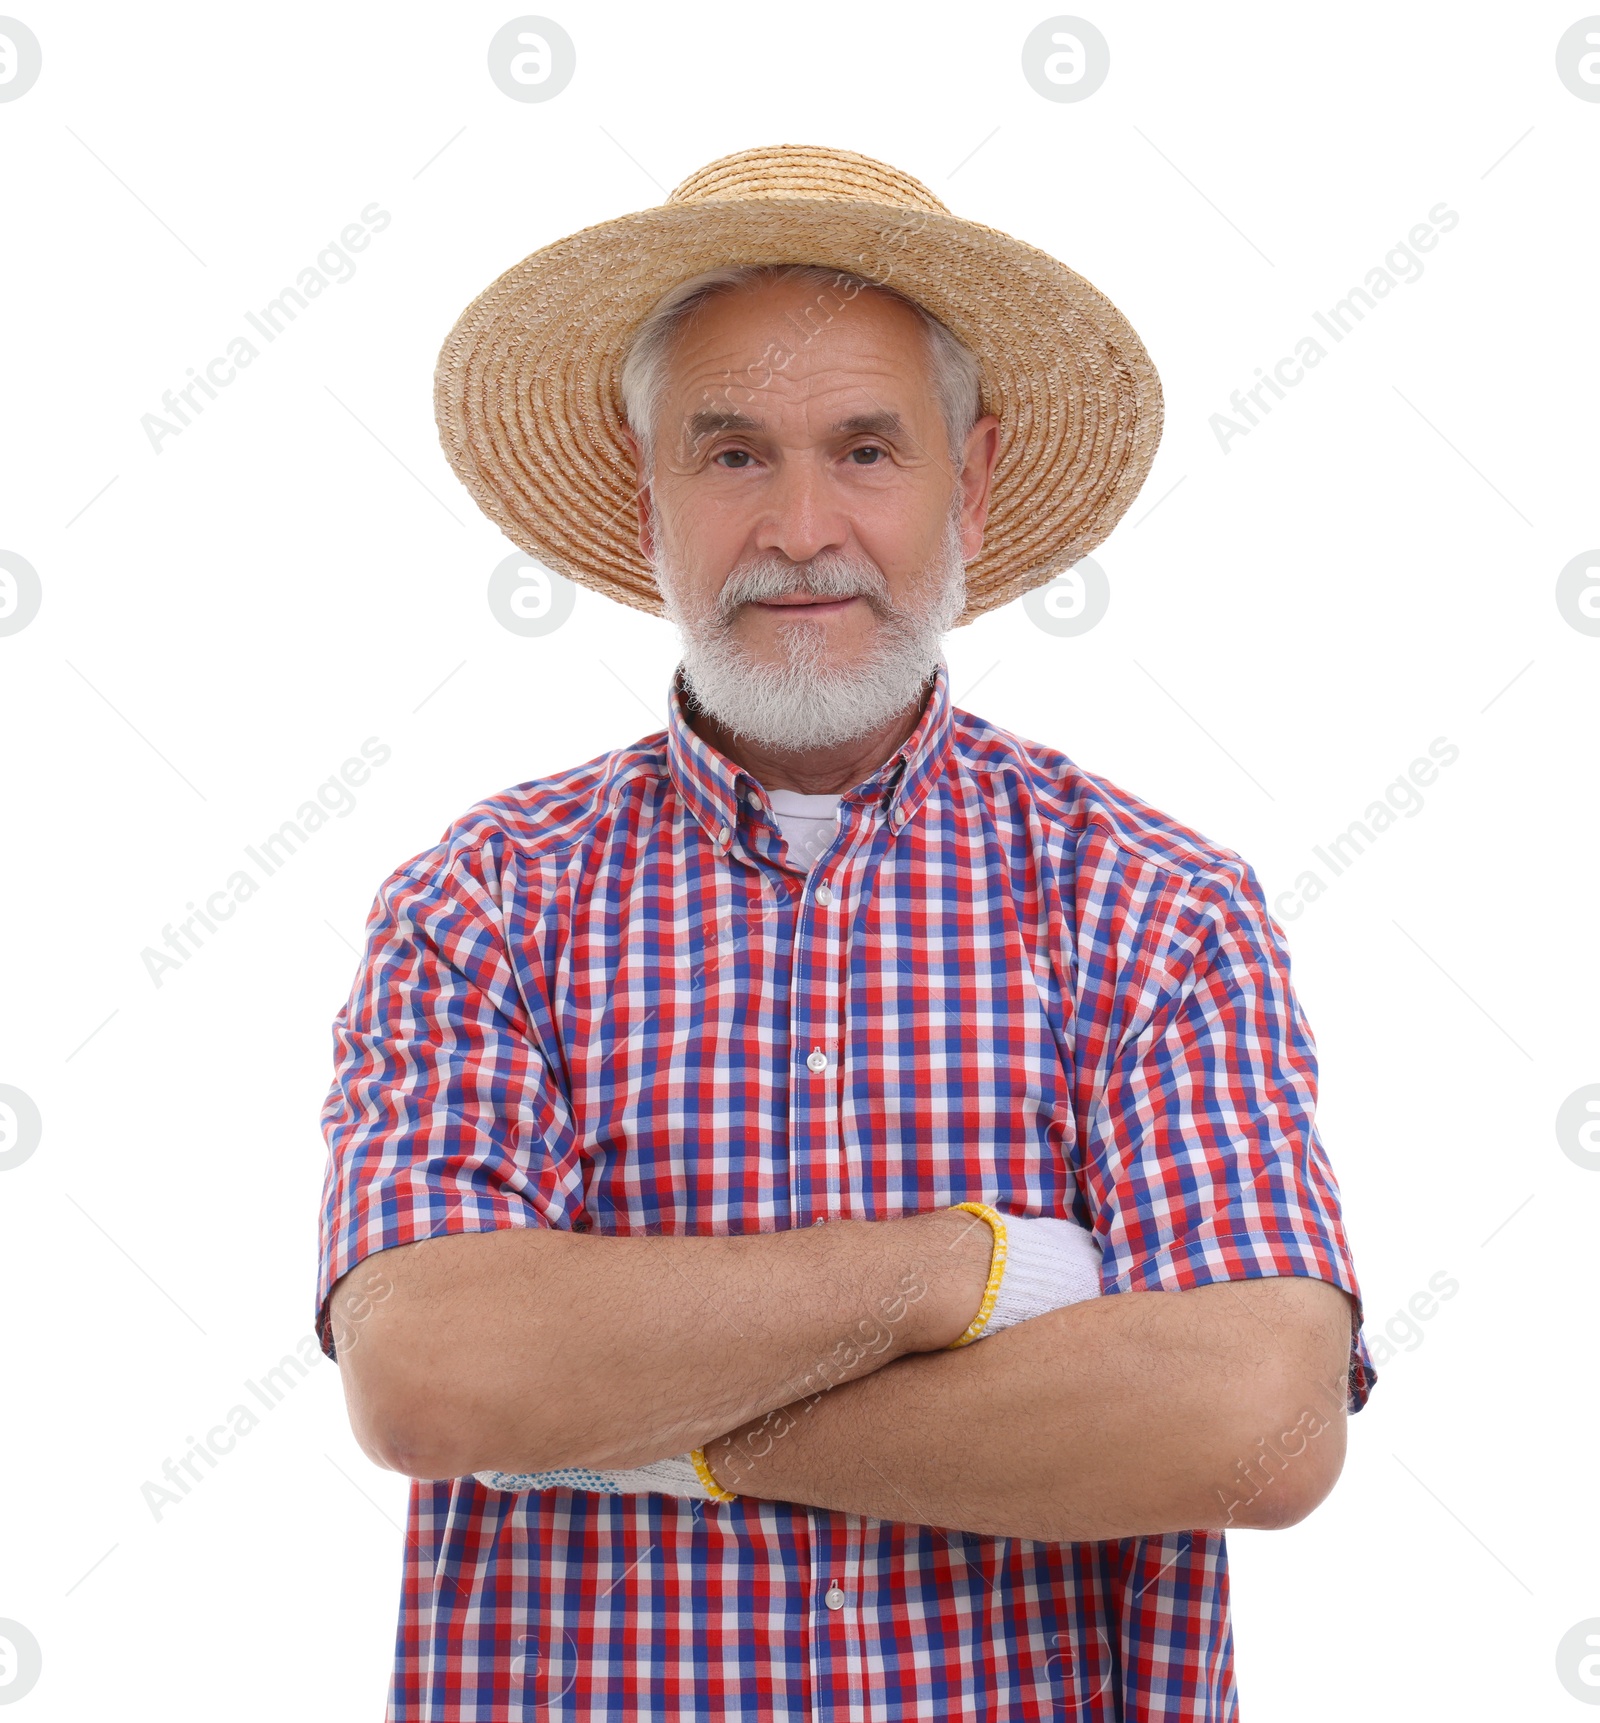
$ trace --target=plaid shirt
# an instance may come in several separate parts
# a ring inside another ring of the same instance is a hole
[[[379,888],[353,993],[333,1024],[336,1073],[321,1116],[329,1152],[316,1318],[329,1357],[328,1292],[367,1255],[425,1237],[536,1225],[632,1236],[767,1233],[841,1216],[883,1220],[975,1198],[1021,1214],[1069,1216],[1096,1229],[1106,1293],[1286,1274],[1327,1279],[1359,1298],[1330,1165],[1314,1129],[1315,1045],[1291,988],[1287,952],[1249,865],[1055,752],[953,707],[943,661],[915,730],[889,761],[841,799],[838,834],[809,873],[791,865],[759,783],[689,728],[675,678],[664,732],[480,802]],[[498,1723],[521,1718],[813,1720],[1229,1719],[1237,1717],[1224,1535],[1209,1531],[1075,1544],[987,1536],[749,1497],[722,1504],[658,1495],[490,1491],[469,1478],[412,1483],[390,1723]],[[1376,1375],[1360,1336],[1352,1341],[1348,1405],[1359,1410]]]

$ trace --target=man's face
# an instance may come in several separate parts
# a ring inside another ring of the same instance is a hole
[[[684,325],[669,355],[648,492],[641,497],[641,546],[655,568],[667,610],[685,636],[685,674],[699,702],[730,727],[772,747],[803,749],[837,744],[880,728],[908,706],[939,659],[939,641],[964,604],[964,565],[980,550],[998,422],[988,415],[972,428],[957,472],[933,385],[924,330],[913,312],[887,295],[772,282],[713,296]]]

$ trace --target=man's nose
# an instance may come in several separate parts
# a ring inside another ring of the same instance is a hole
[[[814,461],[785,459],[766,488],[754,538],[756,550],[776,550],[795,563],[806,563],[823,551],[843,551],[849,544],[849,524],[846,516],[829,493],[830,487]]]

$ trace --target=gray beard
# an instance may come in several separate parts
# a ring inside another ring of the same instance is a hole
[[[800,752],[838,746],[872,734],[917,704],[942,658],[941,641],[965,606],[965,566],[959,540],[959,492],[954,500],[940,547],[907,606],[891,604],[884,576],[872,562],[826,551],[802,565],[769,553],[754,558],[731,574],[715,600],[702,611],[685,606],[679,568],[663,553],[659,521],[652,515],[654,570],[666,613],[683,637],[682,679],[693,703],[738,736],[773,750]],[[782,657],[774,665],[753,660],[732,633],[733,614],[746,602],[773,598],[804,589],[823,599],[863,596],[879,616],[878,637],[861,660],[843,669],[826,665],[822,629],[804,621],[780,626],[776,637]]]

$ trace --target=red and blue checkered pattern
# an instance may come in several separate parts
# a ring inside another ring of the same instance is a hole
[[[1067,1216],[1096,1229],[1107,1293],[1287,1274],[1327,1279],[1359,1298],[1332,1173],[1314,1127],[1315,1045],[1290,985],[1288,953],[1250,866],[1067,758],[954,707],[942,661],[917,727],[889,762],[842,798],[839,834],[808,875],[791,866],[759,783],[689,729],[676,681],[664,732],[480,802],[380,887],[353,991],[334,1023],[336,1072],[321,1118],[330,1153],[321,1230],[317,1331],[331,1358],[327,1295],[368,1254],[430,1236],[529,1226],[680,1235],[774,1232],[838,1215],[881,1220],[976,1198],[1018,1214]],[[389,1723],[500,1723],[514,1719],[760,1719],[764,1723],[1014,1723],[1040,1718],[1235,1719],[1225,1538],[1214,1531],[1073,1545],[991,1537],[747,1497],[726,1504],[655,1495],[490,1491],[469,1478],[413,1483]],[[1349,1405],[1359,1410],[1376,1375],[1361,1339],[1352,1343]]]

